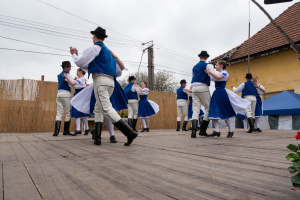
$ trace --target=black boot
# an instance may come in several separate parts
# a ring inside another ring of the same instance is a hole
[[[180,121],[177,121],[177,127],[176,131],[180,131],[180,127],[181,123]]]
[[[227,138],[232,138],[234,133],[235,132],[228,132]]]
[[[254,123],[252,122],[254,122],[253,118],[248,118],[248,122],[250,127],[248,131],[246,132],[248,133],[252,133],[254,130]]]
[[[130,118],[128,118],[128,124],[131,128],[132,126],[132,119]]]
[[[127,135],[127,143],[124,143],[125,146],[129,146],[138,135],[138,133],[136,132],[130,127],[121,119],[117,122],[113,124],[116,126],[126,137]]]
[[[90,131],[88,128],[86,131],[85,129],[85,134],[83,135],[88,135]]]
[[[64,124],[64,128],[63,135],[72,135],[69,130],[70,125],[70,121],[66,122],[65,120]]]
[[[192,120],[192,129],[191,138],[196,138],[196,132],[198,131],[196,131],[198,120]]]
[[[92,130],[91,131],[92,139],[95,140],[95,129],[94,129]]]
[[[117,143],[117,141],[114,135],[110,137],[110,142],[113,143]]]
[[[204,136],[209,137],[209,136],[206,132],[209,122],[210,121],[207,121],[203,120],[201,124],[200,129],[199,135],[202,136]]]
[[[74,134],[71,135],[73,136],[77,136],[75,135],[81,134],[81,131],[77,131],[77,129],[74,133]]]
[[[182,131],[188,131],[188,129],[186,129],[186,128],[188,121],[184,121],[182,128]]]
[[[101,122],[95,122],[95,130],[93,136],[95,146],[96,145],[101,145],[101,139],[102,127],[103,123]]]
[[[208,136],[210,137],[214,137],[215,136],[220,137],[221,133],[219,132],[214,131],[211,135]]]
[[[143,128],[141,132],[145,132],[147,129],[148,128]]]
[[[255,131],[257,132],[261,132],[263,131],[259,128],[256,128]]]
[[[138,132],[136,129],[137,120],[139,119],[133,119],[132,128],[135,132]]]
[[[149,128],[146,128],[146,131],[149,132]]]
[[[62,121],[56,121],[55,124],[55,131],[53,135],[54,136],[58,136],[60,130],[61,122]]]

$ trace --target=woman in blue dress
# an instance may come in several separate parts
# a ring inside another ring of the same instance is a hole
[[[154,115],[158,113],[159,109],[159,105],[158,105],[154,102],[150,100],[147,100],[148,95],[149,93],[149,89],[147,88],[147,84],[144,80],[142,83],[141,81],[141,87],[138,85],[136,84],[133,86],[137,87],[137,90],[136,90],[140,97],[140,99],[138,109],[138,117],[142,119],[143,127],[144,127],[142,131],[141,132],[147,131],[148,133],[149,131],[149,117]]]
[[[86,88],[86,84],[87,80],[84,77],[85,73],[86,73],[83,69],[79,68],[77,70],[77,77],[79,77],[74,79],[66,74],[63,74],[63,75],[67,80],[70,87],[75,89],[75,92],[73,98],[85,88]],[[89,116],[90,115],[81,112],[72,106],[71,111],[71,117],[74,117],[76,121],[76,129],[74,134],[71,135],[73,136],[77,136],[75,135],[81,134],[81,127],[80,129],[81,121],[81,117],[85,125],[85,134],[83,135],[88,135],[89,131],[89,128],[87,120],[87,116]]]
[[[229,64],[222,60],[217,62],[216,67],[216,72],[213,72],[208,69],[204,71],[209,74],[211,78],[211,80],[215,81],[215,90],[212,96],[210,104],[209,113],[209,119],[211,119],[215,127],[215,131],[209,136],[212,137],[216,136],[220,137],[221,133],[218,124],[219,119],[225,120],[229,130],[227,138],[232,138],[234,133],[231,126],[229,118],[235,116],[239,113],[240,114],[245,114],[246,107],[250,106],[251,102],[242,98],[231,91],[225,88],[228,80],[229,74],[225,69]]]

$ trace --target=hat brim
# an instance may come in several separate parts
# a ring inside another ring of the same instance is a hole
[[[61,67],[72,67],[74,66],[68,65],[61,65]]]
[[[198,54],[198,57],[201,57],[199,56],[204,57],[210,57],[210,55],[208,54]]]
[[[93,35],[95,35],[96,32],[95,31],[91,31],[89,32]],[[105,37],[103,38],[107,38],[108,36],[104,34],[98,33],[103,36]]]

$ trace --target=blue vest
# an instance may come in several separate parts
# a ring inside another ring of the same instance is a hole
[[[57,75],[58,79],[58,90],[65,90],[71,92],[71,88],[69,87],[68,82],[64,79],[66,78],[62,76],[64,73],[69,74],[68,72],[64,71],[61,72],[61,73]]]
[[[182,85],[181,87],[177,89],[177,100],[180,99],[188,100],[188,95],[187,94],[183,92],[184,87]]]
[[[127,99],[131,100],[129,99],[134,99],[138,100],[138,97],[137,92],[132,92],[131,90],[134,84],[133,83],[129,83],[124,89],[125,95],[126,93]]]
[[[215,88],[218,89],[225,89],[227,81],[215,81]]]
[[[102,47],[100,52],[98,56],[88,65],[88,72],[89,76],[91,73],[103,73],[108,74],[115,77],[113,78],[116,78],[117,74],[116,65],[116,61],[113,57],[110,51],[104,44],[104,43],[99,41],[94,45],[98,45]]]
[[[257,91],[255,87],[254,86],[255,83],[251,81],[248,81],[244,83],[245,85],[245,86],[242,92],[242,97],[250,95],[255,96],[257,96]]]
[[[203,61],[201,61],[193,67],[193,75],[192,82],[190,83],[199,82],[209,85],[207,86],[210,86],[210,77],[203,71],[206,69],[207,65],[208,64]]]

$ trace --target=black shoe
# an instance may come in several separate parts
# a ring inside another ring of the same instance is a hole
[[[138,135],[138,133],[136,132],[130,127],[121,119],[117,122],[113,124],[116,126],[126,137],[127,135],[127,143],[124,143],[124,146],[129,146]]]
[[[208,136],[210,137],[214,137],[215,136],[220,137],[221,133],[219,132],[214,131],[211,135]]]
[[[148,128],[143,128],[141,132],[145,132],[147,129]]]
[[[259,128],[256,128],[255,131],[257,132],[261,132],[263,131]]]
[[[81,134],[81,131],[77,131],[77,129],[74,133],[74,134],[71,135],[73,136],[77,136],[75,135]]]
[[[85,134],[83,135],[88,135],[90,131],[88,128],[86,131],[85,129]]]
[[[227,138],[232,138],[234,133],[235,132],[228,132]]]
[[[70,125],[70,121],[66,122],[65,120],[64,124],[64,128],[63,135],[72,135],[69,130]]]
[[[95,140],[95,134],[94,136],[95,130],[94,128],[93,130],[90,131],[92,132],[90,132],[92,136],[92,139]]]
[[[196,138],[196,132],[198,131],[196,131],[198,120],[192,120],[192,129],[191,138]]]
[[[254,119],[252,118],[248,118],[248,122],[250,127],[248,131],[247,132],[247,133],[251,133],[255,130],[254,127]]]
[[[95,122],[95,128],[93,136],[94,140],[94,144],[97,145],[101,145],[101,139],[102,127],[103,123],[101,122]]]
[[[55,130],[53,136],[58,136],[60,130],[61,122],[62,121],[56,121],[55,124]]]
[[[177,127],[176,131],[180,131],[180,127],[181,123],[180,121],[177,121]]]
[[[114,135],[110,137],[110,142],[113,143],[117,143],[117,141]]]
[[[209,137],[209,136],[206,132],[207,129],[209,124],[209,121],[207,121],[203,120],[201,124],[200,129],[199,135],[202,136],[204,136]]]
[[[147,128],[146,131],[149,132],[149,128]]]
[[[188,121],[184,121],[182,128],[182,131],[188,131],[188,129],[186,129],[186,128]]]
[[[187,130],[192,130],[192,127],[191,127]]]
[[[128,118],[128,123],[129,127],[132,127],[132,122],[133,122],[131,118]]]
[[[139,119],[133,119],[132,125],[132,129],[136,132],[138,132],[136,129],[137,120]]]

